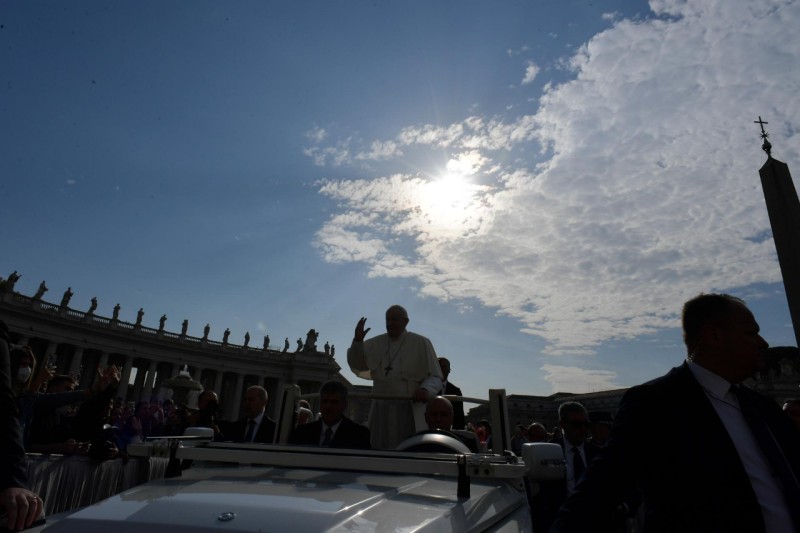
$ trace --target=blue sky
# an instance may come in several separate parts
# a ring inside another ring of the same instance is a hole
[[[119,301],[122,319],[133,321],[140,306],[150,327],[167,313],[167,329],[178,330],[184,318],[196,337],[209,322],[213,339],[230,327],[232,343],[269,334],[275,347],[317,328],[321,343],[331,342],[346,377],[361,384],[346,368],[345,353],[358,317],[366,316],[374,334],[383,331],[383,311],[392,303],[408,307],[412,329],[431,338],[438,353],[452,359],[453,380],[469,395],[483,396],[489,387],[525,395],[588,391],[633,385],[661,374],[684,358],[677,321],[681,303],[701,291],[728,291],[749,301],[771,345],[795,344],[757,172],[764,160],[754,119],[765,117],[777,157],[798,171],[798,74],[800,3],[796,1],[709,0],[461,2],[3,2],[0,6],[0,233],[0,276],[19,270],[18,289],[31,295],[43,279],[50,289],[45,298],[57,303],[70,285],[75,309],[87,309],[93,296],[106,317]]]

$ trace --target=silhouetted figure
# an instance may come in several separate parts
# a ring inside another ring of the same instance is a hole
[[[44,294],[48,289],[46,286],[45,281],[42,281],[40,284],[38,289],[33,298],[35,300],[40,300]]]
[[[98,301],[96,297],[91,298],[91,304],[89,310],[88,309],[88,314],[94,314],[94,312],[97,308],[98,304]]]
[[[250,340],[250,335],[247,331],[244,337],[244,343],[243,347],[248,347]]]
[[[167,317],[165,313],[159,320],[159,331],[163,331],[165,327],[165,323],[167,319]]]
[[[303,349],[303,343],[301,338],[298,338],[297,341],[297,345],[296,352],[301,352]]]
[[[181,335],[185,336],[187,335],[188,327],[189,324],[188,319],[185,319],[182,323],[182,328]]]
[[[229,344],[228,343],[230,332],[229,328],[225,328],[227,329],[224,331],[222,344],[225,345]]]
[[[326,355],[330,355],[330,344],[326,341],[325,345],[324,346],[324,351]]]
[[[11,273],[6,281],[5,286],[5,292],[13,292],[14,287],[17,281],[20,279],[21,275],[15,271]]]
[[[144,313],[143,308],[142,309],[141,307],[137,313],[137,317],[135,325],[137,326],[141,326],[143,318]]]
[[[114,306],[113,311],[112,320],[117,321],[119,317],[119,314],[121,307],[119,303],[118,303]]]
[[[283,352],[285,353],[286,352],[289,350],[290,343],[289,342],[288,337],[286,337],[285,340]]]
[[[61,300],[60,305],[62,307],[67,307],[74,293],[71,291],[71,287],[68,287],[68,288],[64,293]]]
[[[270,339],[268,335],[264,336],[263,348],[266,352],[267,348],[268,350]]]
[[[204,329],[204,331],[203,340],[207,340],[210,332],[210,324],[207,324]]]

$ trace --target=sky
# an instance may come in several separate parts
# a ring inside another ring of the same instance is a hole
[[[187,318],[190,335],[201,336],[207,322],[216,341],[228,327],[231,343],[241,343],[247,331],[257,346],[265,334],[277,349],[316,328],[320,345],[333,343],[343,375],[355,384],[368,384],[348,371],[345,355],[358,319],[365,316],[372,335],[384,332],[385,308],[400,303],[410,312],[409,330],[425,335],[452,364],[451,380],[468,396],[485,397],[490,387],[516,394],[580,393],[627,387],[655,378],[684,360],[678,317],[683,302],[701,292],[725,291],[746,299],[772,346],[796,345],[758,174],[765,160],[756,119],[764,117],[775,157],[800,173],[800,69],[800,0],[593,0],[238,2],[201,1],[73,2],[28,0],[0,2],[0,276],[19,271],[18,291],[31,296],[45,279],[47,301],[58,303],[68,286],[75,294],[69,306],[86,311],[95,296],[102,316],[121,304],[120,319],[133,322],[141,306],[145,325],[156,327],[163,313],[172,332]]]

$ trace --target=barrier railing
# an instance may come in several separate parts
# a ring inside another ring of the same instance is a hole
[[[99,462],[84,456],[67,456],[55,454],[27,454],[27,472],[30,489],[43,498],[46,516],[86,506],[148,481],[163,478],[168,460],[167,458],[131,458],[127,460],[117,459]]]

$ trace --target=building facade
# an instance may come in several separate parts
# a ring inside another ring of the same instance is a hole
[[[340,373],[340,367],[329,353],[319,352],[314,347],[292,352],[227,343],[227,337],[221,342],[208,339],[208,332],[202,339],[187,335],[185,321],[182,334],[164,330],[165,316],[157,330],[141,324],[141,313],[136,323],[95,315],[92,309],[85,312],[43,301],[38,293],[32,297],[15,292],[6,285],[0,291],[0,318],[9,326],[12,343],[31,346],[40,366],[46,361],[58,373],[78,376],[80,387],[89,387],[96,377],[96,368],[115,365],[121,369],[121,379],[116,395],[126,402],[150,401],[171,396],[171,391],[160,386],[164,381],[175,376],[185,367],[193,379],[201,383],[204,389],[214,389],[219,395],[222,415],[231,420],[239,418],[243,393],[251,385],[264,386],[271,398],[278,399],[285,384],[297,384],[303,393],[317,392],[322,383],[333,378],[351,385]],[[270,416],[277,416],[278,401],[270,401],[267,409]]]

